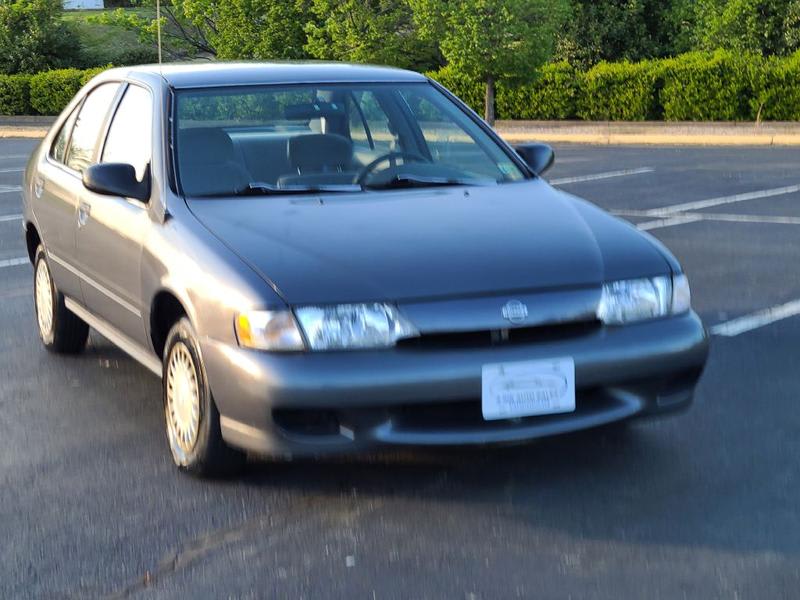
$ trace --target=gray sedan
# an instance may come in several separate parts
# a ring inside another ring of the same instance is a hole
[[[34,271],[34,292],[39,335],[49,351],[77,354],[84,348],[90,326],[162,378],[166,436],[176,465],[203,476],[228,471],[243,463],[246,452],[275,456],[341,452],[381,445],[457,445],[519,442],[687,407],[707,357],[707,337],[698,316],[691,311],[689,284],[677,261],[659,242],[589,203],[552,188],[540,176],[553,163],[553,150],[537,143],[511,148],[457,98],[423,75],[394,69],[336,64],[216,64],[112,69],[96,77],[71,101],[29,161],[24,182],[24,231]]]

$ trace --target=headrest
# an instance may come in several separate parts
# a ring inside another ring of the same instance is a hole
[[[213,164],[233,160],[235,156],[232,140],[224,130],[217,128],[190,128],[179,131],[179,145],[182,162],[197,164]]]
[[[326,169],[343,168],[348,168],[351,164],[353,153],[352,142],[343,136],[332,134],[305,134],[289,138],[287,142],[287,154],[291,167],[303,171],[321,171]]]

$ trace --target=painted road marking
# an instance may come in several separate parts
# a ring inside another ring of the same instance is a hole
[[[24,217],[20,214],[14,214],[12,215],[0,215],[0,222],[7,222],[11,221],[20,220]]]
[[[733,337],[800,314],[800,300],[794,300],[781,305],[769,308],[747,315],[713,326],[708,330],[714,335],[729,337]]]
[[[22,168],[6,168],[4,169],[0,169],[0,173],[20,173],[24,171],[26,169]]]
[[[21,186],[10,186],[0,185],[0,193],[4,193],[19,192],[22,190]]]
[[[671,216],[678,213],[702,209],[727,204],[773,197],[795,193],[800,191],[800,185],[794,185],[785,187],[746,193],[678,204],[650,210],[646,211],[648,216],[661,217]]]
[[[18,258],[14,258],[10,259],[0,260],[0,268],[4,268],[18,266],[25,264],[30,264],[30,261],[28,257],[20,257]]]
[[[593,174],[555,179],[548,181],[552,185],[564,185],[574,183],[587,182],[636,175],[655,172],[655,169],[650,167],[644,167],[642,168],[616,171]]]
[[[719,213],[681,213],[669,217],[638,223],[637,228],[646,231],[659,228],[686,224],[701,221],[730,222],[736,223],[763,224],[800,225],[800,217],[763,215],[750,215]],[[647,211],[631,210],[611,210],[612,214],[623,217],[648,217]]]
[[[19,154],[15,155],[0,155],[0,160],[22,159],[30,158],[28,157],[31,155],[25,154]]]
[[[701,215],[678,215],[673,217],[663,219],[659,219],[638,224],[637,228],[643,231],[649,231],[655,229],[686,224],[702,220]]]

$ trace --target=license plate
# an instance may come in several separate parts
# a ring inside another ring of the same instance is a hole
[[[482,412],[485,420],[495,420],[563,413],[575,411],[575,367],[573,358],[552,359],[492,364],[484,365],[482,369]]]

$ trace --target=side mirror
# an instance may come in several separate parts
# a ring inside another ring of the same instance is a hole
[[[553,164],[555,160],[555,155],[554,151],[549,145],[538,143],[527,143],[515,146],[515,150],[535,174],[541,175],[549,169]]]
[[[147,203],[150,197],[150,170],[148,165],[141,182],[137,179],[135,169],[131,164],[115,163],[102,163],[93,165],[85,169],[82,177],[84,186],[88,189],[99,194],[119,196],[137,199]]]

